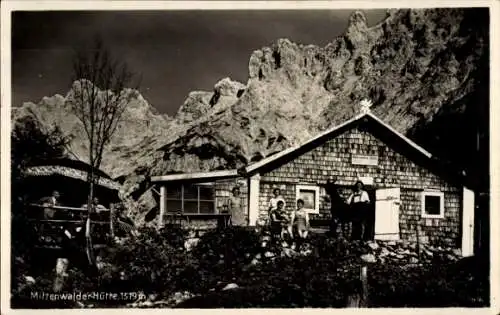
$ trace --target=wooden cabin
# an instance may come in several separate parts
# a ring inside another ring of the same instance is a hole
[[[362,180],[371,200],[372,214],[369,220],[373,238],[384,240],[409,240],[461,248],[463,255],[468,256],[473,254],[474,216],[474,193],[467,186],[461,174],[448,169],[430,153],[382,121],[365,107],[362,112],[348,121],[324,131],[306,142],[278,153],[238,170],[157,176],[151,179],[161,186],[161,213],[166,215],[173,209],[188,213],[201,213],[205,211],[212,213],[220,213],[224,198],[228,196],[230,185],[241,185],[250,225],[256,225],[268,216],[268,201],[271,197],[273,189],[280,188],[288,209],[292,210],[299,198],[304,200],[312,219],[328,219],[330,215],[330,205],[324,186],[328,179],[335,177],[337,186],[344,198],[348,196],[357,180]],[[209,196],[199,189],[186,188],[208,184],[211,188]],[[201,206],[205,200],[210,200],[210,206]]]

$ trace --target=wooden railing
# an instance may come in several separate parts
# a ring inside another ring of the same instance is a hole
[[[27,209],[28,217],[28,222],[32,223],[38,238],[35,246],[60,248],[64,236],[65,230],[71,230],[70,234],[75,233],[85,232],[85,226],[88,215],[88,210],[85,206],[80,208],[63,206],[54,206],[39,204],[29,204]],[[91,216],[90,220],[91,234],[94,243],[98,246],[107,243],[109,237],[114,237],[113,217],[114,213],[113,208],[109,209],[99,209],[90,214]],[[47,211],[53,212],[51,218],[46,218],[45,213]]]

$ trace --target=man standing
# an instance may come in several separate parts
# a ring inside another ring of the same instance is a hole
[[[354,186],[353,193],[350,195],[347,203],[351,206],[351,210],[353,219],[353,230],[352,234],[354,239],[364,240],[366,237],[366,224],[368,212],[367,210],[370,199],[368,193],[364,190],[364,186],[362,182],[358,180]]]

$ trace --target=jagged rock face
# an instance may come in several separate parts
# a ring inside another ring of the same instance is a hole
[[[372,111],[395,129],[412,137],[425,147],[430,143],[437,156],[448,154],[450,141],[426,142],[428,137],[418,137],[418,130],[434,124],[434,138],[441,139],[439,133],[446,134],[447,130],[435,126],[434,120],[441,125],[449,113],[465,116],[466,110],[488,105],[484,98],[480,105],[473,102],[481,86],[489,86],[485,79],[488,75],[488,25],[478,26],[477,19],[488,19],[487,11],[470,11],[459,9],[433,9],[429,10],[390,10],[384,22],[369,28],[362,12],[354,12],[345,33],[324,47],[297,44],[285,39],[279,39],[273,45],[255,51],[250,55],[248,83],[244,84],[226,78],[215,84],[213,92],[191,92],[173,119],[159,114],[140,96],[131,103],[124,122],[106,153],[104,169],[115,177],[126,178],[124,195],[130,195],[135,191],[144,189],[144,182],[149,176],[178,172],[202,171],[238,167],[258,160],[303,141],[323,130],[351,118],[358,110],[359,101],[367,97],[373,101]],[[72,115],[68,115],[63,96],[42,99],[38,105],[30,103],[16,110],[16,116],[34,115],[47,124],[57,123],[69,134],[74,135],[73,148],[79,156],[86,157],[81,127]],[[467,143],[456,142],[458,150],[468,150]]]
[[[360,100],[367,97],[374,101],[373,112],[400,132],[407,133],[418,125],[430,123],[440,109],[446,105],[446,111],[464,111],[464,106],[455,107],[456,101],[473,91],[480,79],[477,69],[481,59],[487,52],[487,33],[470,33],[470,26],[474,19],[471,14],[459,9],[437,10],[413,10],[389,11],[386,19],[380,24],[370,28],[366,26],[366,19],[361,12],[355,12],[351,17],[345,34],[324,47],[298,45],[286,39],[280,39],[274,45],[252,52],[249,63],[249,78],[244,92],[227,111],[215,111],[206,119],[188,129],[185,135],[162,148],[165,153],[161,162],[155,165],[153,171],[156,175],[161,173],[226,168],[244,165],[303,141],[320,131],[342,122],[354,115]]]
[[[237,101],[237,100],[245,90],[245,85],[236,81],[233,81],[229,78],[224,78],[217,83],[214,87],[214,91],[212,92],[197,91],[189,93],[187,98],[176,114],[176,121],[181,124],[186,124],[195,121],[212,112],[226,109]]]

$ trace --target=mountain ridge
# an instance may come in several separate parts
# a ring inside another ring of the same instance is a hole
[[[158,114],[150,104],[139,95],[127,112],[129,119],[123,122],[122,133],[114,137],[103,162],[103,170],[124,183],[123,197],[145,192],[149,176],[183,172],[218,170],[243,166],[302,142],[322,131],[349,119],[356,114],[359,101],[367,97],[373,101],[372,112],[393,127],[436,155],[446,160],[453,160],[458,167],[468,168],[473,161],[457,155],[460,151],[473,152],[477,124],[484,118],[473,114],[488,106],[487,102],[488,30],[487,24],[477,24],[477,13],[487,21],[487,10],[473,9],[427,9],[423,10],[389,10],[385,19],[375,26],[368,27],[363,12],[356,11],[351,16],[345,33],[323,47],[297,44],[287,39],[279,39],[271,45],[252,52],[249,59],[249,77],[246,83],[234,81],[227,77],[216,83],[213,91],[192,91],[174,117]],[[31,103],[20,108],[13,115],[14,121],[20,121],[23,115],[34,115],[46,123],[60,124],[63,131],[74,136],[72,144],[85,162],[85,149],[77,123],[61,123],[61,116],[67,117],[63,95],[45,98],[37,105]],[[458,116],[465,124],[462,129],[451,127]],[[446,127],[455,132],[455,137],[463,137],[464,141],[458,141],[448,134]],[[483,100],[479,105],[474,105],[473,99]]]

